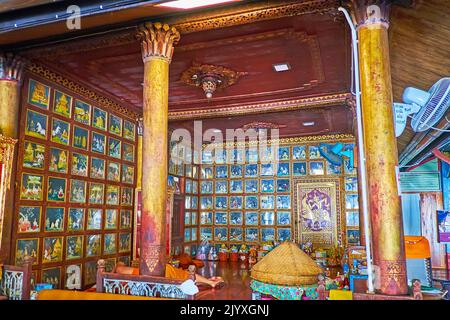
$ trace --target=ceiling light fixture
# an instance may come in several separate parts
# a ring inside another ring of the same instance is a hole
[[[313,121],[309,121],[311,122],[305,122],[301,123],[304,124],[302,125],[306,127],[309,126],[314,126],[315,124],[315,122]]]
[[[290,65],[287,63],[276,63],[278,64],[273,64],[273,67],[276,72],[280,72],[287,71],[291,69]]]
[[[176,1],[172,1],[160,4],[157,6],[184,9],[189,9],[206,6],[214,5],[229,2],[236,2],[241,0],[178,0]]]

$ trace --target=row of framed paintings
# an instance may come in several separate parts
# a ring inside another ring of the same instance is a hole
[[[87,103],[71,96],[56,89],[53,89],[53,100],[51,112],[68,119],[74,119],[75,122],[101,130],[106,131],[112,134],[123,137],[131,141],[135,141],[136,135],[136,125],[132,122],[114,114],[108,112],[97,107],[94,107]],[[50,87],[30,78],[29,83],[28,98],[27,103],[43,110],[50,110],[51,91]],[[46,130],[47,127],[43,121],[39,121],[40,128]],[[38,134],[42,134],[44,132],[34,131]],[[62,124],[61,129],[64,130],[64,124]],[[39,122],[35,122],[36,127]]]
[[[67,216],[65,207],[47,207],[43,210],[41,206],[19,206],[19,216],[17,229],[17,233],[26,233],[53,232],[75,232],[87,230],[106,230],[131,229],[132,225],[132,211],[128,209],[122,209],[120,210],[111,208],[107,209],[93,208],[67,208]]]
[[[237,209],[276,209],[291,209],[291,195],[276,195],[270,194],[272,195],[230,196],[200,196],[200,210],[210,210],[214,209],[218,210]]]
[[[291,228],[253,228],[231,227],[230,228],[224,227],[199,227],[199,233],[200,240],[207,240],[217,242],[241,242],[243,241],[252,243],[259,242],[277,241],[282,242],[282,241],[291,240],[292,234]],[[186,239],[191,239],[185,231],[185,242],[193,241]],[[197,229],[195,228],[187,228],[186,230],[192,229],[191,234]]]
[[[229,212],[200,212],[200,218],[199,225],[218,225],[222,226],[226,225],[233,226],[239,225],[254,226],[274,226],[274,225],[287,227],[291,225],[291,211],[262,211],[264,212],[248,211],[244,212],[238,211],[233,211]],[[197,212],[191,212],[187,211],[185,214],[185,225],[198,225]]]
[[[88,203],[92,205],[104,205],[102,204],[112,205],[133,206],[133,187],[121,187],[117,185],[106,185],[103,183],[91,182],[75,179],[70,179],[70,186],[68,189],[68,179],[59,177],[47,176],[46,200],[50,202],[64,203],[67,201],[71,203],[79,203],[81,204]],[[20,193],[20,200],[40,201],[44,201],[44,176],[30,173],[22,173]]]
[[[51,130],[49,130],[47,124],[48,120],[46,115],[27,109],[25,131],[25,135],[36,138],[47,140],[50,131],[50,141],[64,146],[71,146],[78,149],[108,156],[114,158],[134,162],[134,145],[121,140],[95,131],[91,131],[80,126],[74,125],[72,135],[71,132],[71,123],[55,118],[51,118]]]
[[[61,236],[38,238],[21,238],[17,239],[16,244],[15,261],[16,265],[20,265],[23,261],[24,257],[28,255],[35,258],[33,265],[43,264],[56,263],[71,260],[76,260],[91,257],[97,257],[103,255],[111,255],[119,253],[126,253],[131,251],[131,232],[126,232],[120,233],[114,232],[112,233],[79,235]],[[43,241],[42,252],[40,255],[40,241]]]

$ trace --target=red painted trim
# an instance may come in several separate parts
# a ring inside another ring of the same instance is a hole
[[[436,148],[432,150],[433,155],[437,158],[438,158],[443,161],[449,164],[450,164],[450,157],[448,157],[444,154],[437,148]]]
[[[428,162],[434,160],[435,157],[430,157],[415,165],[406,169],[406,172],[408,172]]]

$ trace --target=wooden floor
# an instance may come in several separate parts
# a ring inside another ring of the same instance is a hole
[[[224,286],[218,289],[200,288],[200,291],[197,296],[197,299],[202,300],[251,300],[250,277],[250,272],[248,264],[237,262],[220,262],[206,261],[205,266],[198,271],[202,276],[206,277],[219,276],[223,278],[225,282]]]

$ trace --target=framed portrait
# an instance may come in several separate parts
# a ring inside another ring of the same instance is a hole
[[[326,172],[327,170],[327,175],[337,175],[341,174],[341,166],[337,166],[327,161],[327,165]]]
[[[345,191],[356,192],[358,191],[358,178],[356,177],[345,177]]]
[[[186,177],[192,178],[192,165],[190,165],[186,164],[185,167],[185,171]]]
[[[306,159],[306,147],[304,146],[293,146],[292,149],[292,159],[295,160],[302,160]]]
[[[101,154],[105,154],[106,152],[106,136],[102,134],[96,132],[92,132],[92,138],[91,147],[91,151],[97,153]]]
[[[437,222],[438,226],[437,230],[438,236],[438,242],[443,243],[450,242],[450,211],[441,210],[437,210]]]
[[[134,162],[135,149],[134,145],[129,144],[127,143],[123,143],[123,152],[122,156],[124,161],[133,162]]]
[[[43,200],[43,176],[41,175],[30,174],[26,173],[22,173],[20,196],[20,200],[30,200],[39,201]]]
[[[201,178],[204,179],[212,179],[213,177],[213,167],[207,166],[203,166],[201,170]]]
[[[123,120],[119,117],[113,114],[110,114],[109,117],[109,132],[116,135],[121,136],[122,136],[123,127]]]
[[[277,241],[281,242],[286,241],[290,241],[291,239],[291,229],[289,228],[278,228],[277,231]]]
[[[49,238],[44,238],[43,253],[42,258],[42,263],[49,263],[58,262],[62,261],[63,251],[62,253],[63,241],[63,237],[47,237]]]
[[[245,225],[255,226],[258,225],[258,212],[245,212]]]
[[[245,165],[245,177],[257,177],[258,175],[258,165],[256,164],[247,164],[249,165]]]
[[[347,194],[345,197],[345,205],[346,209],[359,209],[359,207],[358,194]]]
[[[191,212],[191,225],[196,225],[198,224],[197,217],[197,212]]]
[[[68,122],[54,118],[52,120],[51,141],[59,144],[66,145],[68,146],[70,141],[70,125]]]
[[[277,176],[289,176],[290,174],[290,170],[289,163],[281,163],[277,165],[279,166],[278,167]]]
[[[218,194],[224,194],[228,193],[228,182],[227,180],[224,180],[220,181],[215,181],[215,193]]]
[[[279,147],[278,150],[278,159],[282,161],[286,161],[289,160],[290,156],[290,152],[289,147]]]
[[[82,149],[87,151],[88,150],[89,138],[89,134],[88,130],[85,129],[77,126],[74,126],[73,138],[72,142],[72,146],[76,148]]]
[[[348,159],[344,159],[344,170],[345,174],[349,174],[356,175],[357,172],[356,167],[352,166],[350,160]]]
[[[38,263],[39,247],[39,239],[37,238],[28,238],[26,239],[18,239],[16,242],[15,261],[15,265],[21,265],[24,263],[24,259],[26,256],[30,256],[34,258],[33,265],[37,265]]]
[[[125,266],[129,266],[131,265],[130,256],[126,255],[128,256],[119,256],[118,259],[119,262],[123,262]]]
[[[211,150],[202,150],[202,163],[206,164],[210,164],[213,163],[213,154]]]
[[[89,261],[85,263],[84,268],[84,286],[86,286],[91,285],[96,283],[97,267],[97,261],[95,260],[93,261]]]
[[[227,225],[228,223],[228,216],[227,212],[216,212],[215,215],[215,224],[218,225]]]
[[[83,208],[69,208],[68,217],[68,223],[67,230],[70,231],[79,231],[84,230],[84,225],[85,209]]]
[[[60,289],[61,287],[61,267],[56,267],[54,268],[43,269],[42,271],[41,282],[44,283],[50,284],[52,285],[52,289]]]
[[[290,192],[290,180],[288,179],[278,179],[277,182],[277,189],[276,187],[277,192],[286,193]]]
[[[88,209],[87,226],[87,230],[101,230],[102,228],[102,219],[103,209],[95,208],[90,208]]]
[[[200,201],[201,209],[204,210],[208,210],[213,209],[213,203],[212,196],[202,196],[200,197]]]
[[[185,228],[184,231],[184,242],[190,242],[191,240],[191,228]]]
[[[216,196],[215,199],[215,209],[227,209],[228,207],[228,198],[224,196]]]
[[[270,163],[266,163],[268,164],[261,164],[261,176],[273,176],[274,174],[273,165]]]
[[[185,193],[187,194],[191,194],[192,192],[192,180],[188,179],[186,179],[185,182]]]
[[[108,156],[118,159],[121,159],[121,155],[122,143],[120,140],[110,137],[108,139]]]
[[[196,181],[192,181],[192,193],[194,193],[194,194],[198,193],[198,182]]]
[[[246,228],[245,231],[245,241],[248,242],[258,242],[259,240],[258,228]]]
[[[243,239],[243,232],[242,228],[230,228],[230,232],[229,239],[231,241],[242,241]]]
[[[105,259],[105,272],[112,272],[116,264],[116,258],[108,258],[110,259]]]
[[[45,161],[45,146],[40,144],[28,141],[24,141],[23,162],[23,167],[26,168],[36,169],[43,170]]]
[[[88,162],[89,156],[82,154],[74,152],[73,151],[72,155],[71,174],[79,176],[86,177],[88,176]]]
[[[243,166],[241,165],[231,165],[230,168],[230,177],[233,178],[241,178],[243,175]]]
[[[347,230],[347,242],[348,244],[357,245],[360,243],[360,234],[359,230]]]
[[[86,203],[86,181],[71,179],[70,182],[70,196],[69,201],[73,203]]]
[[[212,224],[213,220],[212,222],[213,213],[211,212],[200,212],[200,224],[203,225],[208,225]]]
[[[131,251],[131,233],[127,232],[129,233],[120,233],[119,236],[119,252],[127,252]]]
[[[106,188],[106,204],[109,205],[119,205],[120,193],[119,186],[113,185],[107,185]]]
[[[278,211],[277,214],[277,225],[280,226],[286,226],[291,224],[291,213],[287,211]]]
[[[18,218],[18,233],[39,232],[41,231],[41,217],[42,207],[38,206],[19,206]]]
[[[107,180],[115,182],[120,182],[121,174],[121,168],[120,164],[116,162],[108,161],[107,172]]]
[[[261,233],[261,241],[263,242],[274,241],[275,239],[275,229],[273,228],[262,228],[260,229]]]
[[[48,117],[45,115],[31,110],[27,110],[26,119],[25,135],[37,138],[46,140],[47,138]]]
[[[65,178],[49,177],[48,178],[47,199],[47,201],[61,202],[65,202],[66,200],[67,186],[67,181]]]
[[[230,150],[228,150],[228,154],[232,155],[232,162],[239,163],[245,163],[245,151],[243,148],[243,147],[238,146],[237,148]]]
[[[127,120],[124,120],[124,128],[123,137],[126,139],[133,141],[135,141],[136,129],[136,125],[133,123]]]
[[[75,98],[74,109],[74,120],[78,122],[86,125],[90,125],[91,121],[91,105],[88,104],[80,100],[76,99]]]
[[[86,238],[86,257],[100,256],[101,252],[101,236],[100,234],[96,234],[94,235],[87,235]],[[97,268],[96,260],[95,262],[94,261],[95,265]]]
[[[133,211],[129,210],[122,209],[120,212],[120,229],[130,229],[132,225],[132,212]]]
[[[69,151],[56,148],[50,148],[49,171],[53,172],[62,173],[67,173],[68,171],[68,152]]]
[[[64,231],[64,226],[65,208],[63,207],[47,207],[45,211],[45,231],[48,232],[60,232]]]
[[[241,180],[231,180],[230,183],[230,193],[242,193],[243,191],[243,181]]]
[[[309,164],[310,168],[309,173],[311,175],[323,175],[324,173],[324,165],[322,161],[311,161]]]
[[[93,110],[93,117],[92,126],[98,129],[105,131],[107,130],[107,112],[103,110],[96,107],[94,107]]]
[[[79,264],[74,264],[68,265],[65,269],[65,276],[64,289],[68,289],[70,290],[77,289],[81,289],[82,277],[82,265],[81,263]]]
[[[66,260],[81,259],[83,256],[83,236],[70,236],[66,237]]]
[[[72,107],[72,103],[73,99],[71,96],[59,91],[55,89],[54,92],[53,108],[53,112],[60,115],[70,119],[71,117]]]
[[[304,176],[307,174],[306,163],[307,162],[293,162],[293,175],[296,176]]]
[[[122,205],[127,206],[132,206],[133,204],[133,189],[129,187],[122,187],[121,202]]]
[[[50,87],[43,84],[35,80],[31,79],[29,80],[28,97],[28,103],[34,106],[44,109],[49,109],[50,99]]]
[[[212,234],[212,228],[210,227],[204,227],[200,228],[200,239],[202,240],[206,240],[211,241],[213,239]]]
[[[246,150],[246,155],[248,163],[257,163],[258,161],[258,149],[255,147],[251,147]]]
[[[265,195],[260,197],[261,209],[274,209],[274,196],[272,195]]]
[[[194,165],[193,167],[192,165],[192,177],[195,179],[199,178],[198,177],[199,171],[199,167]]]
[[[185,208],[187,209],[191,209],[191,198],[190,196],[186,196],[185,199]]]
[[[274,191],[274,180],[272,179],[262,179],[261,182],[261,192],[266,193],[273,193]]]
[[[220,179],[225,178],[225,179],[228,178],[228,166],[224,165],[220,165],[215,167],[216,174],[215,177]]]
[[[309,147],[309,158],[312,159],[321,159],[322,157],[319,151],[319,147],[314,145],[310,146]]]
[[[272,211],[264,211],[260,213],[260,217],[261,225],[266,226],[270,226],[275,225],[275,213]]]
[[[245,180],[245,192],[248,193],[258,193],[259,190],[258,185],[259,184],[258,180]]]
[[[358,227],[359,225],[359,212],[357,211],[347,211],[346,214],[346,226],[349,227]]]
[[[191,197],[192,203],[191,208],[194,209],[198,209],[198,198],[197,196],[193,196]]]
[[[126,164],[122,164],[122,183],[131,184],[135,183],[134,182],[134,171],[135,173],[134,167]]]
[[[245,196],[245,208],[248,209],[257,209],[258,207],[258,197],[256,196]]]
[[[198,229],[197,227],[193,227],[192,229],[191,227],[191,241],[197,241],[198,237],[197,236]]]
[[[103,254],[107,255],[114,254],[117,252],[117,234],[115,233],[108,233],[104,235],[104,240],[103,242],[104,246],[103,250]]]
[[[227,228],[218,227],[214,228],[214,240],[217,241],[228,241],[228,228]]]
[[[108,230],[117,229],[117,216],[119,211],[116,209],[106,209],[105,212],[105,229]]]
[[[100,183],[91,183],[93,182],[89,183],[89,203],[92,204],[100,204],[100,205],[104,203],[104,184]]]
[[[277,209],[290,209],[291,207],[291,200],[290,195],[277,195]]]
[[[236,211],[238,212],[230,212],[230,225],[242,225],[243,223],[243,219],[242,212]]]
[[[96,179],[105,179],[105,160],[99,158],[93,157],[91,159],[90,173],[90,177]]]
[[[231,196],[230,199],[230,209],[242,209],[243,207],[243,197],[241,196]]]
[[[222,149],[221,151],[219,148],[216,148],[215,151],[215,163],[218,164],[225,164],[227,159],[227,151]]]

